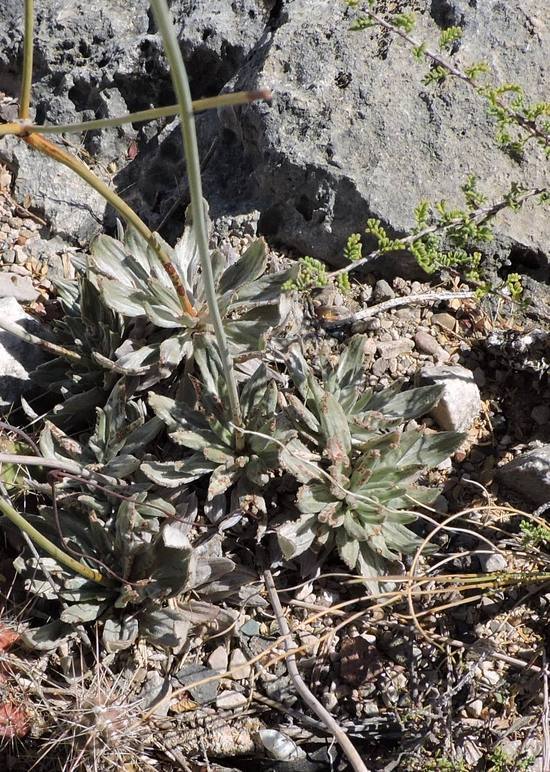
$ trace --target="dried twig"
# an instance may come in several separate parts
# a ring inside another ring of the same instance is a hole
[[[476,292],[464,290],[465,291],[445,292],[432,292],[416,294],[412,294],[407,296],[393,298],[378,304],[365,308],[358,312],[345,317],[324,322],[324,327],[335,328],[351,324],[368,318],[398,307],[410,305],[425,302],[433,303],[445,300],[465,299],[474,297]]]
[[[301,677],[297,667],[294,652],[295,646],[290,637],[290,631],[284,615],[271,572],[268,570],[263,573],[266,587],[281,633],[284,637],[284,645],[287,655],[285,659],[288,672],[293,683],[303,700],[326,726],[340,745],[350,764],[355,772],[368,772],[368,769],[355,748],[344,731],[338,724],[333,717],[315,697],[311,692]]]
[[[545,648],[543,651],[543,685],[544,707],[542,716],[543,728],[543,769],[550,769],[550,703],[548,679],[549,681],[548,665]]]

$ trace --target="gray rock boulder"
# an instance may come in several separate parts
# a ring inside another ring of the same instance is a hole
[[[268,86],[275,92],[272,107],[260,103],[242,111],[239,132],[246,153],[253,157],[254,176],[264,205],[260,228],[264,233],[307,254],[338,264],[348,234],[362,230],[368,217],[378,217],[393,234],[404,234],[413,224],[413,211],[420,199],[446,199],[449,203],[462,205],[460,187],[471,172],[480,179],[480,189],[492,200],[514,180],[529,187],[542,184],[546,166],[536,151],[529,162],[519,164],[494,146],[494,121],[487,116],[483,101],[465,85],[453,79],[440,88],[420,85],[427,68],[414,60],[409,47],[379,28],[360,32],[349,32],[350,19],[341,5],[329,0],[283,0],[276,30],[254,52],[233,82],[235,87]],[[543,24],[547,14],[538,0],[528,0],[520,5],[509,0],[495,4],[448,0],[435,0],[421,5],[415,37],[436,42],[442,28],[458,23],[463,29],[463,38],[451,60],[464,65],[483,60],[490,64],[499,83],[510,81],[522,84],[530,100],[537,101],[550,91],[547,55],[550,45],[550,26]],[[496,238],[490,249],[547,265],[550,222],[542,208],[531,204],[518,214],[501,214],[496,223]],[[402,255],[392,256],[392,273],[403,273]],[[228,132],[234,128],[226,113],[220,117]]]
[[[481,410],[481,402],[480,393],[471,371],[459,365],[438,365],[423,367],[418,374],[421,385],[443,385],[443,394],[436,406],[431,410],[430,414],[442,429],[462,432],[466,432],[470,429]]]
[[[446,198],[450,205],[462,204],[459,190],[469,173],[475,173],[490,201],[514,181],[532,188],[543,183],[545,164],[533,150],[529,162],[517,163],[495,147],[493,120],[487,116],[484,104],[466,85],[453,79],[439,88],[420,85],[427,66],[416,63],[407,45],[380,29],[350,32],[351,17],[343,4],[328,0],[173,0],[171,7],[195,96],[210,95],[222,89],[270,87],[275,95],[271,106],[263,103],[203,115],[198,122],[206,194],[214,217],[260,209],[260,232],[298,251],[338,264],[348,235],[363,229],[367,217],[377,217],[395,236],[405,233],[413,225],[413,210],[420,200]],[[147,0],[123,3],[118,0],[41,0],[36,12],[36,50],[33,101],[38,122],[67,122],[108,116],[174,101],[169,75]],[[424,0],[414,4],[417,20],[416,37],[436,42],[441,30],[453,23],[462,26],[463,37],[450,59],[464,66],[484,59],[493,69],[497,83],[519,82],[531,102],[544,98],[550,87],[546,58],[550,43],[550,27],[544,24],[546,7],[537,0],[476,3],[465,0]],[[122,194],[155,229],[162,223],[169,238],[179,234],[187,192],[178,122],[166,121],[89,133],[81,139],[85,159],[91,155],[97,172],[112,179]],[[103,202],[77,178],[10,138],[0,141],[0,155],[16,172],[16,197],[45,212],[55,233],[84,243],[107,221]],[[501,213],[496,222],[496,238],[487,249],[534,273],[542,281],[547,273],[550,224],[541,207],[529,204],[519,213]],[[0,17],[0,91],[16,96],[21,48],[21,1],[4,0]],[[404,254],[386,256],[378,268],[389,276],[419,271]]]
[[[147,0],[126,3],[119,0],[41,0],[35,7],[35,61],[31,110],[36,122],[63,124],[108,117],[175,102],[170,77]],[[179,195],[184,168],[178,128],[174,142],[164,130],[165,121],[67,136],[71,144],[105,181],[115,175],[118,188],[155,227],[162,218],[165,194]],[[194,97],[216,94],[237,70],[263,33],[276,0],[210,0],[206,3],[189,0],[176,0],[170,4],[187,64]],[[101,227],[105,213],[105,202],[76,175],[11,137],[0,142],[0,158],[16,172],[15,196],[43,213],[51,223],[54,234],[85,244]],[[3,0],[0,18],[0,90],[11,96],[18,96],[22,40],[22,3],[17,0]],[[136,165],[143,165],[143,156],[154,155],[153,171],[138,178],[144,183],[136,189],[136,174],[124,168],[133,166],[137,150]],[[156,150],[167,136],[168,140],[161,152]]]
[[[45,357],[42,351],[36,346],[27,343],[0,328],[0,412],[17,404],[20,397],[30,387],[29,373],[44,361]],[[41,325],[35,320],[24,312],[16,300],[12,298],[0,299],[0,312],[3,318],[15,323],[32,333],[41,334]]]
[[[542,505],[550,501],[550,444],[548,444],[521,454],[510,462],[499,468],[498,473],[498,480],[506,487],[521,494],[536,505]]]
[[[35,301],[39,294],[33,285],[31,278],[28,276],[20,276],[12,272],[0,271],[0,301],[4,298],[13,298],[20,301]]]

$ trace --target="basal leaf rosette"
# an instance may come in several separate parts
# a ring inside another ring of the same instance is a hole
[[[161,461],[150,458],[145,460],[140,469],[151,481],[166,487],[176,487],[210,474],[207,503],[221,496],[239,482],[241,496],[259,492],[270,480],[274,469],[278,467],[279,446],[271,439],[277,436],[277,387],[265,364],[260,364],[248,380],[239,384],[239,397],[245,430],[243,448],[237,446],[237,428],[233,425],[226,383],[220,358],[214,341],[205,336],[200,345],[196,340],[194,357],[201,377],[190,377],[189,382],[194,392],[194,399],[189,401],[189,387],[178,399],[155,393],[150,394],[149,403],[154,412],[166,425],[170,440],[191,453],[183,458],[170,461]]]
[[[95,278],[104,304],[124,317],[148,323],[140,338],[134,335],[118,353],[115,365],[128,373],[144,375],[158,370],[160,378],[167,378],[183,360],[193,357],[195,337],[213,333],[193,225],[188,210],[186,230],[174,249],[157,237],[178,275],[189,302],[189,313],[184,312],[176,289],[153,248],[133,229],[120,230],[118,239],[102,234],[94,241],[87,268]],[[293,270],[267,273],[267,248],[263,239],[256,239],[234,263],[218,249],[211,252],[211,262],[219,307],[231,351],[235,355],[262,349],[265,334],[280,323],[283,298],[282,285],[292,277]]]
[[[396,417],[373,411],[375,429],[364,430],[360,442],[356,438],[355,422],[351,421],[335,395],[323,389],[309,373],[306,386],[311,397],[311,411],[303,406],[299,423],[309,422],[302,434],[308,445],[297,439],[280,455],[283,465],[301,484],[297,494],[296,504],[301,516],[295,521],[284,523],[277,532],[280,547],[285,559],[295,558],[310,550],[316,552],[320,563],[335,548],[348,567],[370,580],[370,586],[376,591],[377,585],[373,578],[382,575],[405,554],[414,553],[421,541],[407,526],[418,518],[416,509],[433,503],[439,494],[439,490],[418,485],[418,478],[425,469],[435,466],[452,454],[463,439],[463,435],[453,432],[425,433],[420,429],[382,431],[382,426],[395,424]],[[319,460],[314,462],[311,448],[315,448]],[[364,424],[368,418],[368,412],[360,414]]]

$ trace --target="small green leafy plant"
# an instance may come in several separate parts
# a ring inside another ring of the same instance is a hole
[[[179,460],[169,461],[146,460],[141,469],[150,480],[167,487],[176,487],[205,475],[210,475],[207,496],[207,506],[216,500],[219,504],[227,491],[235,486],[237,498],[254,496],[258,505],[261,490],[267,485],[278,466],[279,447],[272,438],[279,442],[285,437],[277,429],[278,391],[276,384],[265,365],[260,364],[249,379],[240,382],[239,399],[242,411],[243,425],[239,428],[232,424],[227,395],[227,388],[214,342],[206,337],[199,343],[195,343],[194,356],[201,377],[191,378],[178,399],[150,392],[149,403],[154,412],[167,426],[170,439],[179,446],[193,453]],[[239,446],[238,435],[242,433],[243,441]]]
[[[88,270],[93,274],[105,305],[127,318],[144,318],[152,327],[150,338],[142,347],[133,341],[131,349],[116,360],[117,367],[134,374],[157,367],[161,377],[168,377],[183,359],[192,357],[194,341],[200,336],[214,331],[206,297],[203,275],[200,269],[194,229],[188,212],[188,225],[174,250],[164,243],[163,248],[170,257],[192,308],[192,313],[183,312],[174,287],[169,280],[153,249],[131,228],[119,240],[103,235],[94,242]],[[291,281],[295,270],[266,274],[267,252],[265,242],[259,238],[230,266],[220,250],[211,252],[212,269],[218,304],[232,355],[261,350],[266,332],[280,322],[279,306],[282,286]]]
[[[326,361],[322,366],[323,382],[319,383],[298,351],[294,351],[289,361],[289,369],[301,398],[289,394],[287,414],[299,433],[299,439],[293,441],[281,455],[282,464],[302,483],[297,495],[298,520],[284,523],[278,530],[279,543],[285,559],[296,558],[311,548],[325,558],[334,547],[348,567],[368,578],[382,575],[389,564],[396,563],[402,553],[411,554],[421,542],[406,526],[417,519],[415,508],[432,504],[439,494],[438,490],[419,486],[418,479],[426,467],[435,466],[454,452],[464,437],[451,431],[428,435],[416,429],[402,429],[403,423],[428,411],[441,397],[440,387],[425,387],[398,394],[399,385],[376,394],[362,387],[363,337],[356,336],[333,369]]]

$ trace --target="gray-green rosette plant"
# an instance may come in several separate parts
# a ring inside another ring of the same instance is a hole
[[[56,286],[63,316],[53,323],[54,340],[70,353],[76,353],[78,358],[71,358],[61,354],[39,366],[30,376],[42,388],[56,395],[60,400],[52,411],[57,423],[73,421],[85,422],[97,404],[102,404],[113,386],[120,376],[111,365],[128,333],[123,317],[104,303],[92,278],[80,270],[75,281],[56,280]]]
[[[178,460],[170,461],[145,460],[140,468],[148,478],[165,487],[178,487],[205,475],[210,475],[207,497],[207,507],[220,500],[230,488],[237,485],[237,496],[256,495],[269,481],[278,467],[279,445],[272,438],[280,442],[282,437],[277,427],[278,388],[265,364],[260,364],[249,378],[239,384],[239,396],[244,428],[242,449],[237,441],[238,429],[233,425],[222,365],[214,341],[205,336],[201,342],[195,341],[194,357],[201,378],[188,377],[187,387],[177,399],[150,392],[149,403],[155,413],[167,426],[169,437],[173,442],[191,453]],[[193,399],[189,399],[189,391],[193,391]]]
[[[177,647],[184,642],[192,615],[186,602],[166,603],[214,580],[230,591],[232,582],[225,579],[235,568],[234,562],[225,558],[199,558],[189,538],[197,513],[196,497],[184,488],[162,495],[139,471],[142,455],[164,426],[158,417],[148,418],[142,400],[133,398],[123,378],[114,387],[104,407],[98,408],[94,433],[81,441],[72,438],[51,422],[47,422],[40,436],[40,449],[44,459],[58,461],[63,471],[55,480],[50,504],[39,505],[37,514],[27,516],[41,533],[95,571],[100,578],[97,582],[72,573],[51,558],[19,557],[15,562],[16,569],[25,576],[27,590],[47,609],[49,603],[61,604],[62,610],[52,621],[25,633],[25,642],[36,648],[49,649],[74,632],[76,627],[99,619],[103,626],[103,641],[108,651],[117,651],[129,647],[139,636],[158,646]],[[202,602],[201,615],[219,616],[217,609]]]
[[[88,267],[95,278],[105,305],[125,317],[150,323],[144,330],[141,341],[134,336],[118,354],[115,365],[130,373],[148,374],[157,369],[160,379],[169,376],[182,360],[193,357],[194,340],[199,336],[213,333],[208,309],[193,225],[188,210],[186,230],[174,249],[162,241],[163,250],[168,254],[186,292],[189,308],[185,313],[173,284],[152,247],[133,229],[120,230],[118,240],[103,234],[94,241]],[[262,349],[266,332],[279,324],[284,296],[281,292],[282,285],[294,275],[295,270],[267,274],[267,251],[265,241],[258,239],[232,264],[218,249],[210,253],[219,307],[232,356]]]
[[[323,367],[323,386],[319,383],[301,355],[294,351],[289,367],[303,400],[289,396],[288,416],[298,430],[300,439],[293,441],[281,455],[282,464],[301,484],[297,496],[298,519],[282,524],[277,531],[278,540],[285,560],[295,558],[312,549],[322,561],[335,547],[347,566],[367,578],[381,575],[404,554],[411,554],[418,546],[421,540],[406,526],[417,519],[416,508],[433,503],[439,494],[437,489],[423,487],[417,483],[421,473],[427,468],[435,466],[453,454],[464,436],[453,432],[425,433],[419,428],[402,429],[404,422],[429,410],[441,394],[440,388],[419,388],[397,395],[395,387],[375,394],[369,391],[361,393],[362,340],[357,337],[342,355],[336,368]]]

